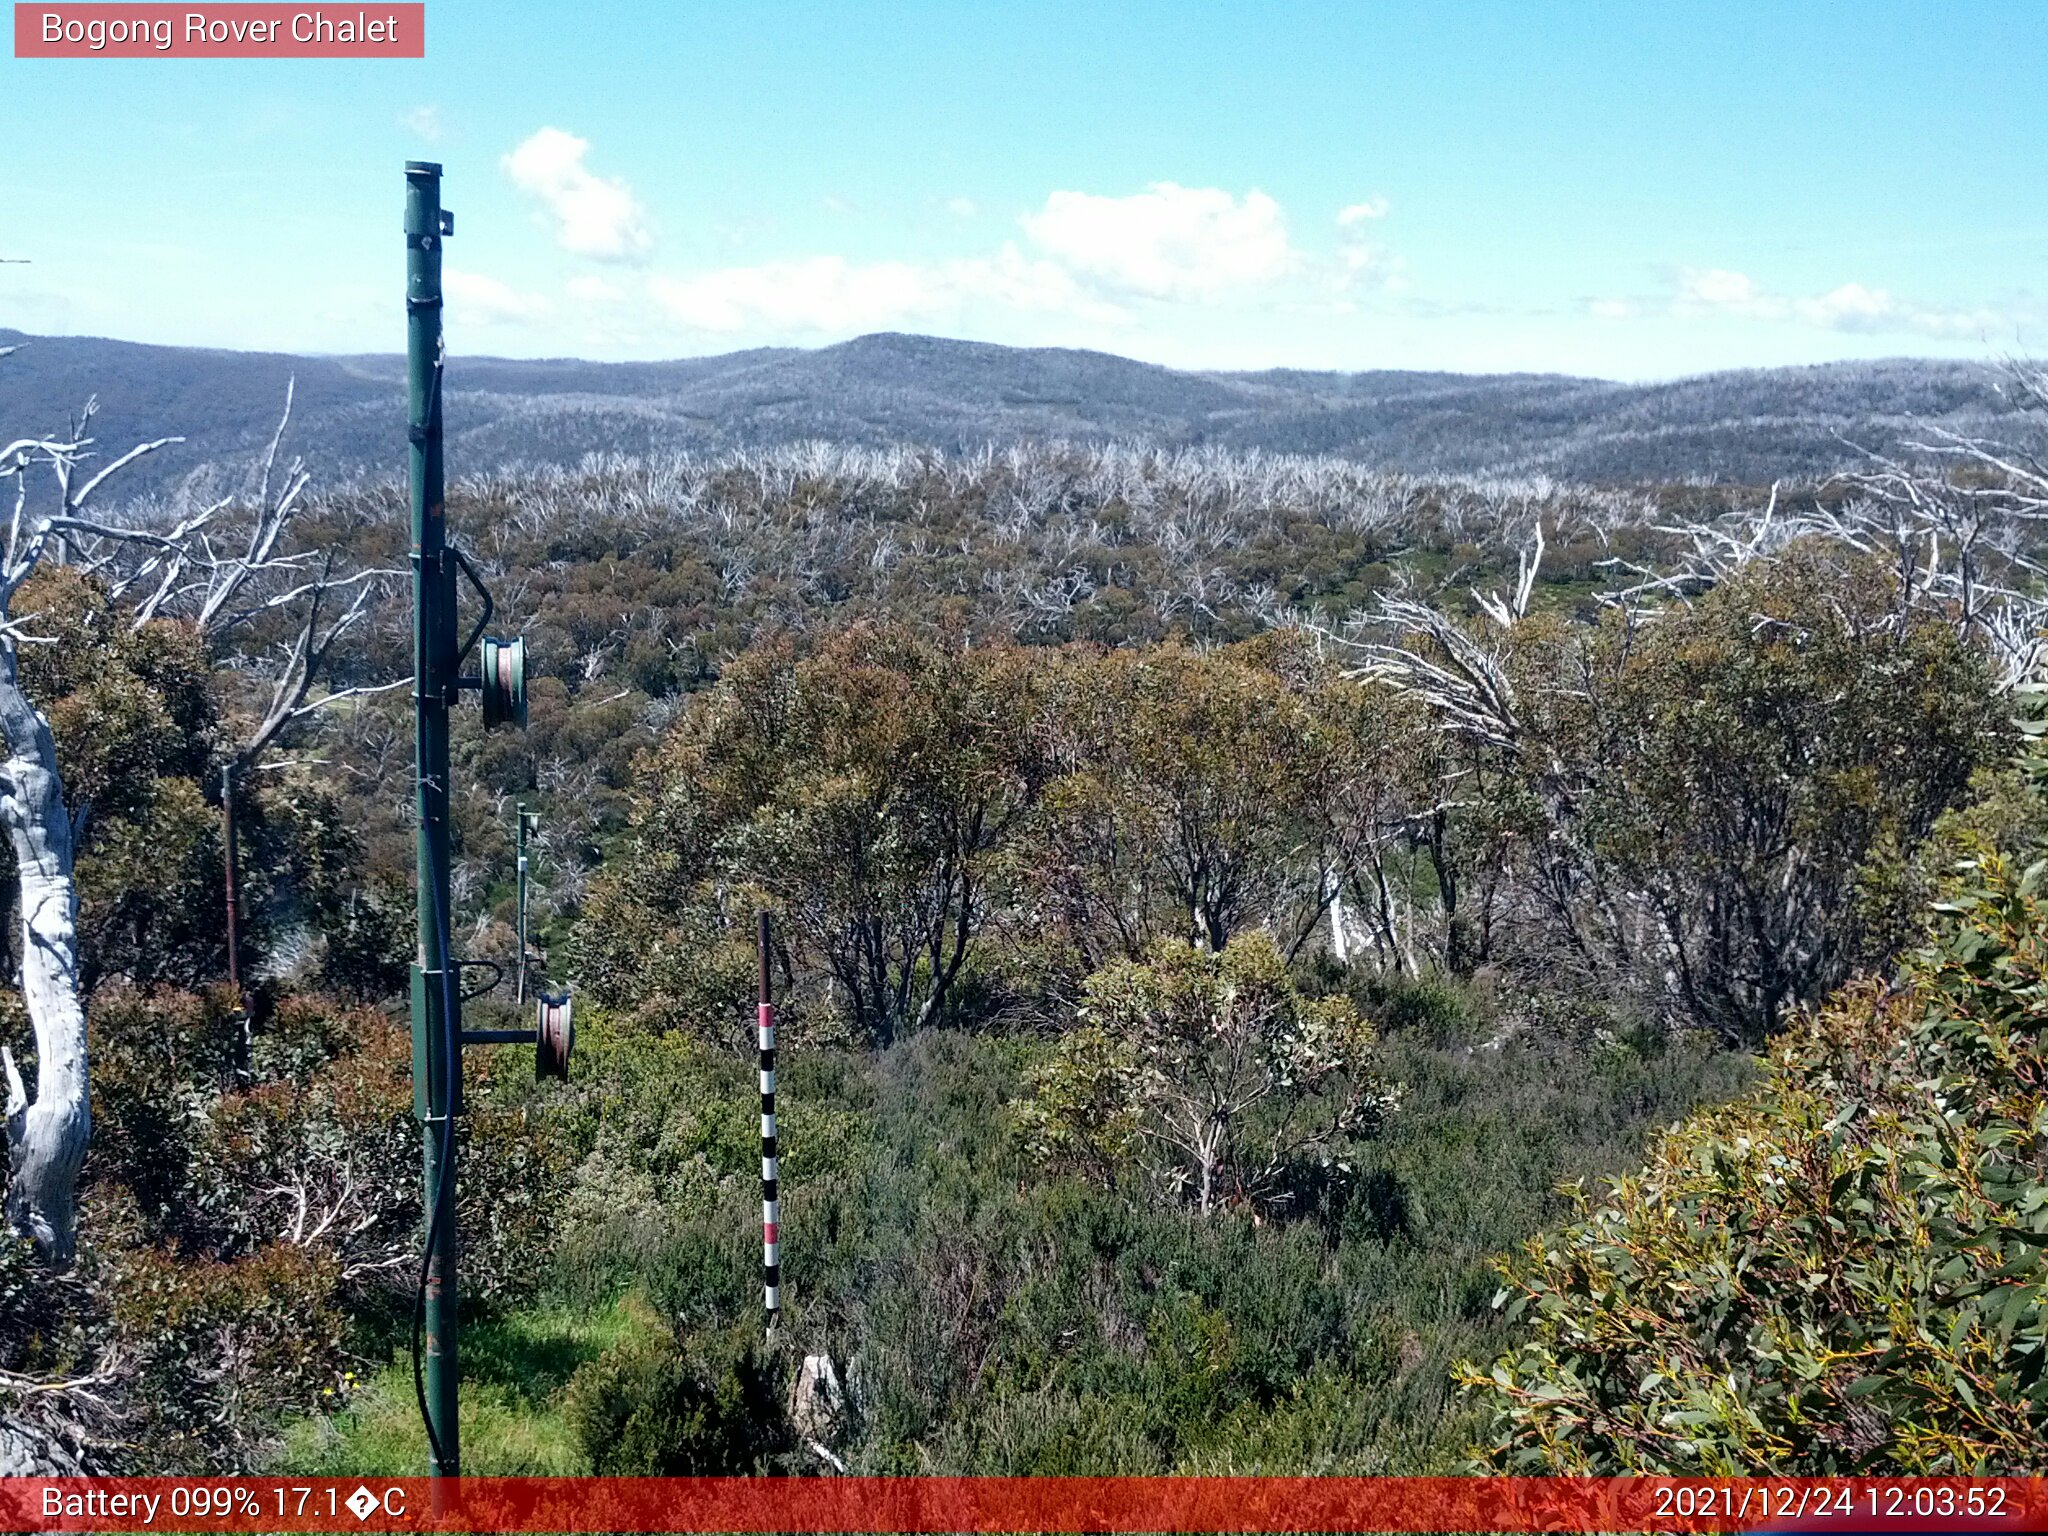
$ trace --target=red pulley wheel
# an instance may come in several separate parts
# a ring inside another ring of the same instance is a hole
[[[543,992],[539,995],[536,1040],[536,1076],[566,1080],[574,1035],[571,996],[566,991],[558,993]]]

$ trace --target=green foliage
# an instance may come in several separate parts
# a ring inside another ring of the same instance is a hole
[[[416,947],[416,908],[412,892],[393,878],[366,883],[353,889],[338,906],[328,930],[318,978],[323,989],[353,1002],[369,1004],[404,995],[409,982],[410,962]]]
[[[506,1471],[764,1469],[784,1453],[782,1358],[758,1356],[758,1124],[746,1040],[755,907],[779,911],[787,1335],[840,1361],[850,1408],[833,1444],[859,1471],[1440,1471],[1479,1411],[1448,1396],[1448,1362],[1498,1354],[1511,1323],[1488,1307],[1487,1256],[1563,1218],[1553,1183],[1633,1163],[1645,1128],[1728,1092],[1742,1064],[1652,1023],[1675,1018],[1748,1042],[1901,943],[1941,855],[1917,846],[1997,738],[1984,668],[1946,627],[1904,613],[1874,567],[1796,549],[1638,629],[1572,614],[1606,545],[1558,527],[1576,565],[1499,644],[1522,734],[1474,747],[1383,683],[1346,678],[1302,636],[1270,633],[1210,583],[1341,612],[1408,573],[1451,591],[1498,568],[1455,487],[1402,490],[1400,574],[1378,512],[1248,474],[1224,485],[1143,464],[1121,480],[1057,455],[852,473],[732,466],[667,506],[672,489],[594,469],[561,517],[543,485],[475,486],[536,664],[528,734],[456,727],[459,775],[545,807],[543,936],[562,937],[586,871],[603,860],[570,949],[586,1003],[575,1085],[536,1090],[526,1052],[476,1053],[464,1134],[465,1284],[486,1306],[472,1361]],[[87,1253],[75,1278],[31,1288],[0,1255],[0,1369],[58,1375],[121,1362],[104,1391],[156,1469],[260,1462],[283,1415],[346,1402],[351,1350],[388,1355],[419,1230],[417,1147],[403,1031],[381,1016],[278,991],[254,997],[250,1033],[222,993],[218,768],[239,683],[174,625],[125,630],[81,575],[53,571],[35,599],[64,643],[27,656],[86,819],[81,863],[96,1048]],[[1882,1219],[1945,1257],[1885,1346],[1955,1466],[1991,1438],[1966,1401],[2038,1381],[2037,1319],[2010,1276],[1967,1290],[2039,1214],[1999,1193],[2036,1100],[1995,1094],[2025,1019],[1914,1056],[1944,1105],[1938,1125],[1867,1042],[1826,1059],[1869,1092],[1855,1119],[1811,1088],[1801,1132],[1858,1177],[1821,1219],[1739,1159],[1681,1198],[1754,1250],[1757,1280],[1792,1296],[1803,1255]],[[404,698],[393,693],[335,708],[322,752],[348,771],[243,781],[246,954],[279,958],[313,935],[322,984],[355,1003],[391,997],[410,947]],[[457,810],[467,920],[509,917],[509,806],[466,793]],[[1840,1465],[1882,1464],[1869,1425],[1918,1422],[1878,1387],[1827,1427],[1838,1360],[1784,1397]],[[1766,1382],[1819,1360],[1860,1280],[1845,1259],[1783,1340],[1738,1367]],[[359,1466],[411,1467],[418,1448],[403,1371],[364,1394]],[[2039,820],[2038,798],[1994,774],[1940,846]],[[543,1351],[517,1344],[526,1321],[611,1316],[636,1292],[656,1310]],[[1889,1179],[1951,1181],[1967,1221],[1913,1228]],[[361,553],[396,535],[368,498],[330,507],[333,541]],[[1623,1411],[1674,1389],[1630,1365],[1601,1380]],[[405,671],[403,625],[385,625],[359,679]],[[1340,894],[1357,960],[1320,954]],[[1720,1358],[1692,1336],[1668,1347],[1710,1381]],[[1149,1201],[1134,1161],[1191,1200]],[[1203,1186],[1248,1219],[1200,1220]],[[1647,558],[1647,533],[1623,527],[1613,553]]]
[[[1352,1141],[1373,1135],[1394,1099],[1378,1076],[1373,1033],[1346,998],[1308,998],[1299,991],[1268,936],[1251,932],[1218,953],[1171,941],[1157,946],[1146,965],[1121,960],[1088,978],[1081,1030],[1069,1034],[1033,1079],[1034,1096],[1017,1114],[1028,1151],[1049,1165],[1111,1171],[1135,1147],[1156,1179],[1206,1213],[1220,1203],[1279,1208],[1294,1202],[1303,1165],[1339,1169]]]
[[[688,1325],[729,1322],[745,1299],[759,1297],[759,1097],[752,1064],[682,1035],[648,1035],[595,1011],[579,1032],[577,1070],[565,1105],[558,1094],[552,1114],[573,1155],[550,1265],[555,1292],[580,1305],[600,1307],[625,1290],[644,1285],[668,1315]],[[868,1096],[837,1060],[786,1049],[781,1068],[781,1187],[786,1201],[816,1181],[844,1178],[869,1155]]]
[[[210,693],[210,668],[198,637],[185,625],[163,621],[134,628],[120,606],[109,601],[103,583],[78,567],[42,568],[25,583],[18,598],[43,643],[22,649],[22,682],[48,715],[62,755],[66,786],[74,802],[107,817],[133,818],[145,811],[165,779],[199,779],[207,766],[216,712]]]
[[[747,653],[690,706],[652,761],[633,836],[596,883],[573,952],[596,997],[655,1028],[685,1027],[711,1040],[741,1039],[749,977],[752,905],[765,901],[782,914],[787,1005],[796,1024],[830,1022],[851,1038],[883,1042],[913,1027],[1002,1016],[1065,1017],[1086,974],[1114,958],[1139,959],[1162,938],[1222,947],[1240,931],[1266,924],[1292,954],[1324,920],[1327,872],[1386,831],[1395,770],[1414,717],[1338,677],[1298,644],[1274,639],[1220,653],[1127,653],[975,646],[882,626],[840,633],[805,649],[785,639]]]
[[[782,1388],[801,1353],[829,1352],[848,1390],[847,1419],[829,1445],[858,1472],[1363,1472],[1443,1470],[1466,1442],[1468,1412],[1448,1396],[1448,1361],[1496,1347],[1505,1327],[1490,1309],[1489,1257],[1564,1211],[1551,1186],[1570,1173],[1621,1168],[1638,1155],[1640,1131],[1728,1088],[1741,1063],[1679,1042],[1659,1058],[1593,1056],[1570,1044],[1528,1042],[1474,1055],[1413,1040],[1386,1041],[1384,1071],[1406,1083],[1402,1112],[1354,1151],[1355,1180],[1303,1198],[1299,1220],[1200,1220],[1190,1208],[1084,1178],[1049,1177],[1012,1129],[1052,1045],[953,1031],[927,1031],[880,1052],[796,1046],[783,1063],[784,1138]],[[758,1171],[741,1155],[753,1093],[745,1065],[698,1044],[619,1033],[601,1046],[585,1110],[646,1129],[616,1137],[581,1119],[589,1199],[564,1228],[550,1294],[581,1311],[640,1288],[673,1328],[682,1359],[713,1361],[759,1322]],[[642,1191],[606,1221],[598,1189]],[[731,1163],[720,1150],[728,1117],[737,1129]],[[650,1178],[633,1165],[644,1156],[668,1171]]]
[[[409,1045],[403,1033],[377,1012],[337,1012],[316,1000],[289,996],[248,1035],[232,994],[221,988],[199,996],[110,984],[95,998],[92,1013],[97,1149],[107,1155],[89,1164],[88,1175],[132,1194],[146,1240],[186,1252],[238,1257],[278,1240],[331,1251],[339,1269],[376,1268],[408,1242],[416,1210],[417,1133],[410,1118]]]
[[[379,1012],[288,994],[248,1023],[226,988],[195,995],[108,981],[92,999],[94,1145],[86,1166],[87,1241],[78,1277],[20,1289],[21,1317],[0,1265],[0,1323],[23,1325],[22,1345],[0,1368],[44,1376],[90,1373],[116,1421],[100,1431],[147,1448],[150,1471],[250,1466],[267,1456],[283,1417],[331,1405],[347,1377],[348,1354],[382,1318],[400,1312],[416,1259],[421,1210],[418,1124],[413,1117],[407,1033]],[[508,1083],[472,1077],[461,1194],[466,1294],[480,1301],[518,1301],[543,1277],[552,1221],[568,1172],[569,1146],[552,1122],[527,1114],[531,1066]]]
[[[1474,1008],[1467,990],[1444,975],[1428,975],[1418,978],[1386,977],[1372,978],[1364,988],[1368,1006],[1384,1034],[1408,1034],[1437,1045],[1457,1043],[1469,1033]]]
[[[50,721],[71,806],[82,815],[77,867],[83,980],[88,986],[101,975],[140,973],[144,980],[214,978],[224,972],[224,919],[216,813],[208,817],[203,781],[217,741],[207,662],[198,638],[181,625],[162,623],[134,630],[95,578],[62,566],[35,574],[17,599],[49,644],[23,648],[22,683]],[[12,855],[0,850],[11,888]]]
[[[1519,961],[1538,942],[1582,973],[1614,975],[1647,1006],[1720,1031],[1732,1045],[1766,1040],[1790,1009],[1817,1002],[1858,968],[1883,964],[1912,924],[1912,891],[1899,880],[1901,862],[1965,790],[1976,767],[2001,751],[2001,715],[1984,657],[1944,620],[1903,606],[1893,576],[1877,559],[1811,542],[1746,566],[1694,600],[1646,622],[1614,615],[1595,628],[1525,619],[1508,636],[1503,665],[1520,702],[1508,745],[1471,748],[1467,774],[1504,776],[1473,876],[1496,870],[1482,921],[1491,929],[1525,891],[1548,916],[1508,954]]]
[[[757,646],[689,706],[651,761],[632,836],[596,882],[574,955],[598,997],[650,1026],[742,1040],[752,906],[763,901],[784,914],[782,965],[791,1017],[875,1042],[932,1022],[1064,1022],[1087,974],[1171,938],[1221,951],[1238,933],[1262,927],[1292,962],[1326,942],[1336,901],[1375,974],[1419,986],[1430,972],[1503,968],[1515,985],[1625,1014],[1717,1029],[1732,1045],[1767,1039],[1784,1015],[1897,951],[1924,888],[1914,850],[2002,738],[1985,659],[1940,618],[1901,607],[1890,574],[1864,557],[1804,544],[1747,568],[1653,621],[1534,613],[1489,639],[1501,719],[1483,731],[1454,713],[1433,723],[1416,695],[1346,675],[1299,635],[1275,634],[1214,651],[977,646],[885,625]]]
[[[94,1330],[102,1323],[88,1267],[55,1273],[38,1257],[30,1240],[0,1233],[0,1370],[18,1378],[59,1378],[79,1373],[89,1364]],[[0,1394],[0,1406],[8,1401]]]
[[[1756,1095],[1697,1117],[1660,1141],[1647,1167],[1598,1198],[1580,1195],[1578,1224],[1528,1245],[1499,1298],[1524,1341],[1487,1371],[1467,1367],[1463,1377],[1494,1414],[1488,1457],[1507,1470],[1705,1473],[2021,1474],[2048,1468],[2048,1186],[2041,1173],[2043,1115],[2048,1113],[2042,1022],[2048,1015],[2048,922],[2041,861],[2021,869],[1987,848],[1966,869],[1933,943],[1913,956],[1898,987],[1856,984],[1783,1040]]]
[[[622,874],[601,884],[579,936],[578,962],[600,1002],[652,1004],[657,1017],[678,998],[706,1014],[701,1027],[714,1039],[734,1035],[748,989],[731,987],[752,932],[752,896],[783,913],[787,941],[802,947],[803,980],[823,985],[815,1007],[861,1038],[883,1041],[943,1017],[986,913],[990,857],[1031,796],[1029,764],[1022,750],[1026,674],[1011,655],[921,641],[900,628],[849,630],[802,657],[785,641],[744,656],[665,744],[655,766],[655,791]]]
[[[1178,648],[1044,656],[1037,665],[1053,679],[1038,733],[1049,740],[1062,773],[1048,788],[1020,860],[1030,872],[1032,922],[1050,921],[1050,937],[1085,973],[1115,958],[1140,959],[1162,939],[1202,943],[1218,951],[1246,927],[1270,921],[1292,941],[1321,914],[1321,853],[1342,772],[1371,773],[1382,765],[1382,742],[1341,728],[1354,723],[1337,710],[1323,711],[1313,690],[1332,681],[1320,668],[1307,679],[1289,679],[1286,647],[1272,643],[1202,654]]]
[[[160,619],[137,628],[96,578],[74,567],[39,570],[17,598],[46,644],[23,648],[23,684],[50,721],[66,791],[81,832],[77,853],[81,981],[88,992],[107,977],[190,989],[226,976],[226,917],[218,768],[231,743],[220,696],[221,677],[196,632],[181,622]],[[306,772],[246,778],[236,787],[243,961],[253,965],[295,932],[319,932],[339,904],[360,850],[336,796]],[[11,881],[11,854],[0,848],[0,868]]]
[[[653,1330],[628,1337],[576,1372],[567,1389],[564,1415],[595,1474],[617,1476],[691,1476],[742,1475],[762,1471],[770,1458],[786,1448],[789,1437],[775,1383],[752,1330],[723,1340],[724,1347],[706,1355],[686,1353],[674,1338]]]
[[[631,1298],[620,1304],[587,1306],[538,1305],[507,1313],[488,1308],[466,1308],[462,1338],[461,1438],[465,1473],[482,1476],[586,1476],[592,1470],[563,1415],[563,1391],[577,1369],[623,1339],[661,1325]],[[380,1371],[346,1372],[318,1411],[297,1416],[286,1423],[281,1450],[266,1472],[356,1478],[418,1469],[422,1437],[410,1360],[402,1355]]]
[[[1948,625],[1930,617],[1899,617],[1891,574],[1876,563],[1809,546],[1743,571],[1685,610],[1655,622],[1641,644],[1604,632],[1593,665],[1615,677],[1611,697],[1600,701],[1587,744],[1596,785],[1585,835],[1614,884],[1634,889],[1675,942],[1678,997],[1691,1017],[1749,1041],[1769,1035],[1788,1006],[1817,1000],[1859,966],[1881,962],[1911,915],[1883,893],[1888,870],[1962,793],[1977,765],[1999,750],[2001,714],[1982,659]]]
[[[1049,1173],[1075,1172],[1108,1186],[1117,1183],[1139,1145],[1144,1119],[1144,1078],[1138,1051],[1097,1024],[1084,1022],[1064,1034],[1056,1051],[1030,1074],[1031,1095],[1014,1112],[1028,1160]]]
[[[151,1468],[246,1465],[265,1444],[285,1412],[312,1408],[340,1378],[345,1325],[338,1261],[330,1251],[277,1241],[238,1258],[189,1260],[160,1249],[140,1249],[123,1256],[107,1287],[115,1333],[140,1347],[126,1391],[137,1410]]]

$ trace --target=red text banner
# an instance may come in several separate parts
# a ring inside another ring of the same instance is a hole
[[[112,1479],[0,1479],[0,1528],[11,1531],[192,1532],[973,1532],[1449,1532],[2023,1531],[2048,1529],[2048,1479],[1848,1479],[1306,1478],[1254,1477],[1087,1478],[800,1478],[536,1479]]]
[[[203,5],[93,3],[87,4],[14,4],[16,58],[424,58],[425,8],[424,3],[314,4],[235,3]]]

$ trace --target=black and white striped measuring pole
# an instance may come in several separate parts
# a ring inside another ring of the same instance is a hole
[[[776,1025],[770,985],[770,914],[764,910],[758,914],[757,942],[759,969],[757,1020],[761,1106],[762,1163],[763,1294],[766,1329],[772,1334],[778,1321],[780,1300],[778,1162],[775,1108],[776,1070]]]

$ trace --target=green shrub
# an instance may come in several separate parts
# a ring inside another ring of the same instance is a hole
[[[178,1465],[204,1469],[250,1465],[288,1412],[314,1409],[341,1379],[344,1330],[339,1265],[329,1252],[277,1241],[235,1261],[181,1261],[161,1249],[146,1249],[124,1255],[105,1286],[118,1333],[137,1349],[124,1394],[143,1427],[151,1472]]]
[[[388,875],[352,889],[339,908],[328,930],[318,978],[324,989],[356,1002],[374,1003],[405,995],[409,980],[409,963],[415,948],[416,919],[413,894]]]
[[[1525,1339],[1487,1371],[1465,1366],[1460,1375],[1493,1414],[1486,1459],[1505,1470],[1559,1472],[2009,1474],[2048,1471],[2048,1185],[2042,1174],[2048,1106],[2042,1027],[2048,1022],[2048,860],[2020,869],[1985,850],[1942,910],[1944,927],[1893,988],[1857,983],[1780,1043],[1763,1086],[1750,1098],[1697,1116],[1659,1142],[1646,1169],[1578,1202],[1578,1223],[1526,1246],[1498,1300]]]
[[[1081,1022],[1032,1076],[1033,1096],[1014,1113],[1029,1155],[1041,1168],[1071,1168],[1110,1180],[1131,1154],[1164,1186],[1207,1213],[1221,1203],[1281,1209],[1297,1205],[1301,1177],[1339,1165],[1354,1141],[1374,1136],[1394,1098],[1378,1075],[1374,1033],[1346,998],[1308,998],[1297,988],[1268,934],[1253,930],[1218,952],[1168,940],[1154,947],[1144,965],[1118,960],[1089,977]]]
[[[1386,1034],[1408,1034],[1432,1045],[1445,1046],[1460,1042],[1472,1031],[1473,1007],[1466,990],[1447,976],[1427,975],[1416,978],[1388,977],[1368,989],[1373,1016]]]
[[[765,1358],[752,1336],[714,1335],[700,1353],[687,1353],[672,1334],[658,1331],[628,1337],[576,1371],[568,1387],[564,1413],[594,1472],[600,1475],[743,1475],[763,1471],[772,1457],[787,1448],[788,1435],[776,1383]]]

